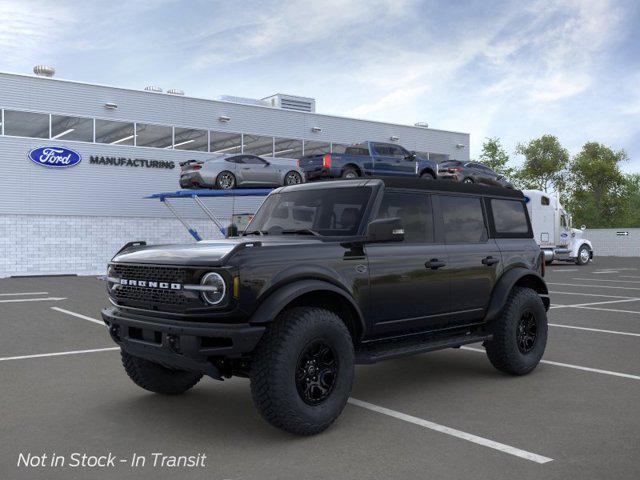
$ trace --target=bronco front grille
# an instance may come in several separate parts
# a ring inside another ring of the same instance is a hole
[[[187,269],[176,267],[119,264],[115,263],[110,265],[108,277],[112,279],[125,279],[137,282],[146,282],[145,286],[109,282],[109,293],[116,302],[120,305],[146,309],[176,312],[182,312],[190,308],[200,308],[204,306],[198,292],[187,291],[182,288],[172,289],[171,285],[183,286],[187,284],[199,283],[199,279],[195,278],[195,272]],[[154,282],[154,285],[170,285],[164,288],[148,286],[149,282]]]

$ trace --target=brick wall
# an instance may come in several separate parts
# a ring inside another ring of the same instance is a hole
[[[126,243],[133,240],[144,240],[151,244],[195,242],[178,220],[171,218],[62,216],[30,215],[0,215],[0,278],[17,275],[77,274],[86,275],[103,274],[107,263],[116,251]],[[220,234],[210,221],[198,220],[190,220],[192,224],[205,239],[221,238]],[[220,218],[225,226],[230,220]]]

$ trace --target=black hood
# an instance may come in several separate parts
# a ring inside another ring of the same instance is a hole
[[[164,265],[218,266],[223,264],[236,253],[247,248],[266,248],[277,246],[300,244],[314,244],[323,243],[318,238],[299,235],[278,235],[276,236],[250,236],[231,239],[204,241],[192,244],[134,246],[121,251],[113,257],[113,261],[124,263],[138,263]]]

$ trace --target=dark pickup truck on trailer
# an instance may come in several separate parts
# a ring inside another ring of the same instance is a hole
[[[101,313],[113,339],[121,348],[124,367],[131,379],[142,388],[162,394],[179,395],[194,386],[204,374],[218,380],[235,375],[250,378],[253,399],[262,416],[270,423],[289,432],[308,435],[323,431],[339,416],[350,394],[356,365],[483,341],[490,363],[503,372],[520,376],[534,370],[544,353],[547,337],[548,290],[544,281],[544,257],[534,240],[523,194],[518,190],[412,179],[359,179],[306,184],[276,189],[267,198],[241,237],[183,245],[146,245],[142,242],[125,245],[108,266],[107,290],[112,306]]]
[[[340,178],[351,179],[360,177],[379,176],[406,177],[422,177],[430,179],[436,179],[438,174],[438,166],[437,162],[417,153],[408,151],[398,144],[374,142],[369,141],[347,147],[343,154],[331,153],[307,156],[298,160],[298,167],[304,171],[307,181],[330,178]]]

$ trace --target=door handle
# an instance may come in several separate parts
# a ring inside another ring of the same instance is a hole
[[[439,259],[436,258],[432,259],[428,260],[430,261],[425,262],[425,268],[429,269],[436,270],[442,267],[446,266],[446,263],[438,260]]]
[[[486,265],[487,266],[491,266],[496,264],[500,261],[498,260],[500,259],[494,258],[492,256],[488,256],[482,259],[482,264]]]

